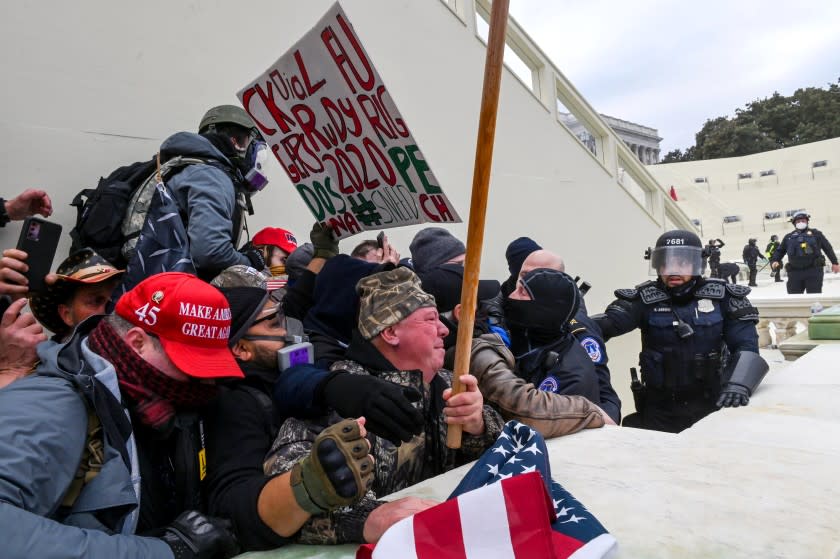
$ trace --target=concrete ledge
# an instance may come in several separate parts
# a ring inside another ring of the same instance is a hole
[[[840,345],[840,340],[810,340],[807,330],[790,337],[778,344],[779,349],[787,361],[793,361],[803,356],[817,346],[826,345]]]
[[[748,297],[755,307],[759,309],[761,317],[770,320],[774,318],[794,318],[806,321],[811,315],[810,310],[812,303],[819,302],[825,308],[840,304],[840,296],[823,293],[819,294],[787,294],[782,297],[764,297],[757,291],[756,294],[752,294]]]
[[[547,441],[553,477],[579,499],[618,540],[617,559],[658,558],[703,559],[718,557],[733,559],[763,557],[840,559],[840,515],[837,473],[840,462],[840,376],[836,371],[840,344],[825,344],[781,369],[771,370],[747,407],[717,411],[679,435],[619,427],[605,427]],[[292,546],[276,551],[247,555],[256,559],[353,558],[356,546]],[[464,466],[388,497],[411,495],[433,499],[445,499],[469,466]]]

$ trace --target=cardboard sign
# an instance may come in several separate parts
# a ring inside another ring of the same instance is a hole
[[[440,186],[340,5],[336,3],[312,29],[264,73],[238,93],[238,97],[306,204],[318,221],[331,227],[339,239],[362,231],[388,228],[425,222],[444,223],[461,222],[460,218]]]

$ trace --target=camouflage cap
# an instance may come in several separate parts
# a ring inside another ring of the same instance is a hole
[[[360,297],[358,328],[361,335],[369,341],[385,329],[398,323],[420,308],[436,306],[434,297],[422,290],[420,280],[416,274],[407,268],[399,267],[395,269],[370,275],[359,280],[355,288]]]
[[[254,268],[247,265],[240,264],[228,267],[217,275],[210,283],[213,287],[221,288],[244,287],[255,287],[267,289],[267,281],[269,278],[266,274]]]
[[[56,270],[57,279],[55,283],[46,287],[42,292],[33,293],[30,299],[30,306],[32,313],[38,321],[54,333],[61,335],[67,333],[70,329],[59,316],[58,306],[66,302],[80,285],[100,283],[123,274],[125,270],[119,270],[104,258],[90,248],[83,248],[73,253],[60,263]]]

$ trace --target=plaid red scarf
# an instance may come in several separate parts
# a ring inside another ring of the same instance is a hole
[[[103,319],[89,335],[88,342],[91,349],[113,364],[116,372],[123,398],[132,415],[143,424],[158,431],[165,432],[173,425],[176,409],[193,409],[206,405],[217,395],[217,387],[211,384],[178,381],[166,375],[143,359],[123,341],[119,334]]]

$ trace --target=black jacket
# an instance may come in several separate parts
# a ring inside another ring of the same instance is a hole
[[[260,519],[257,509],[257,502],[262,489],[275,476],[265,476],[263,470],[263,461],[273,442],[277,427],[270,404],[270,396],[276,372],[243,367],[247,377],[240,382],[223,389],[207,416],[208,490],[208,507],[210,514],[230,519],[240,543],[245,550],[263,550],[277,548],[290,541],[276,533]],[[265,401],[257,395],[261,393],[265,396]]]

